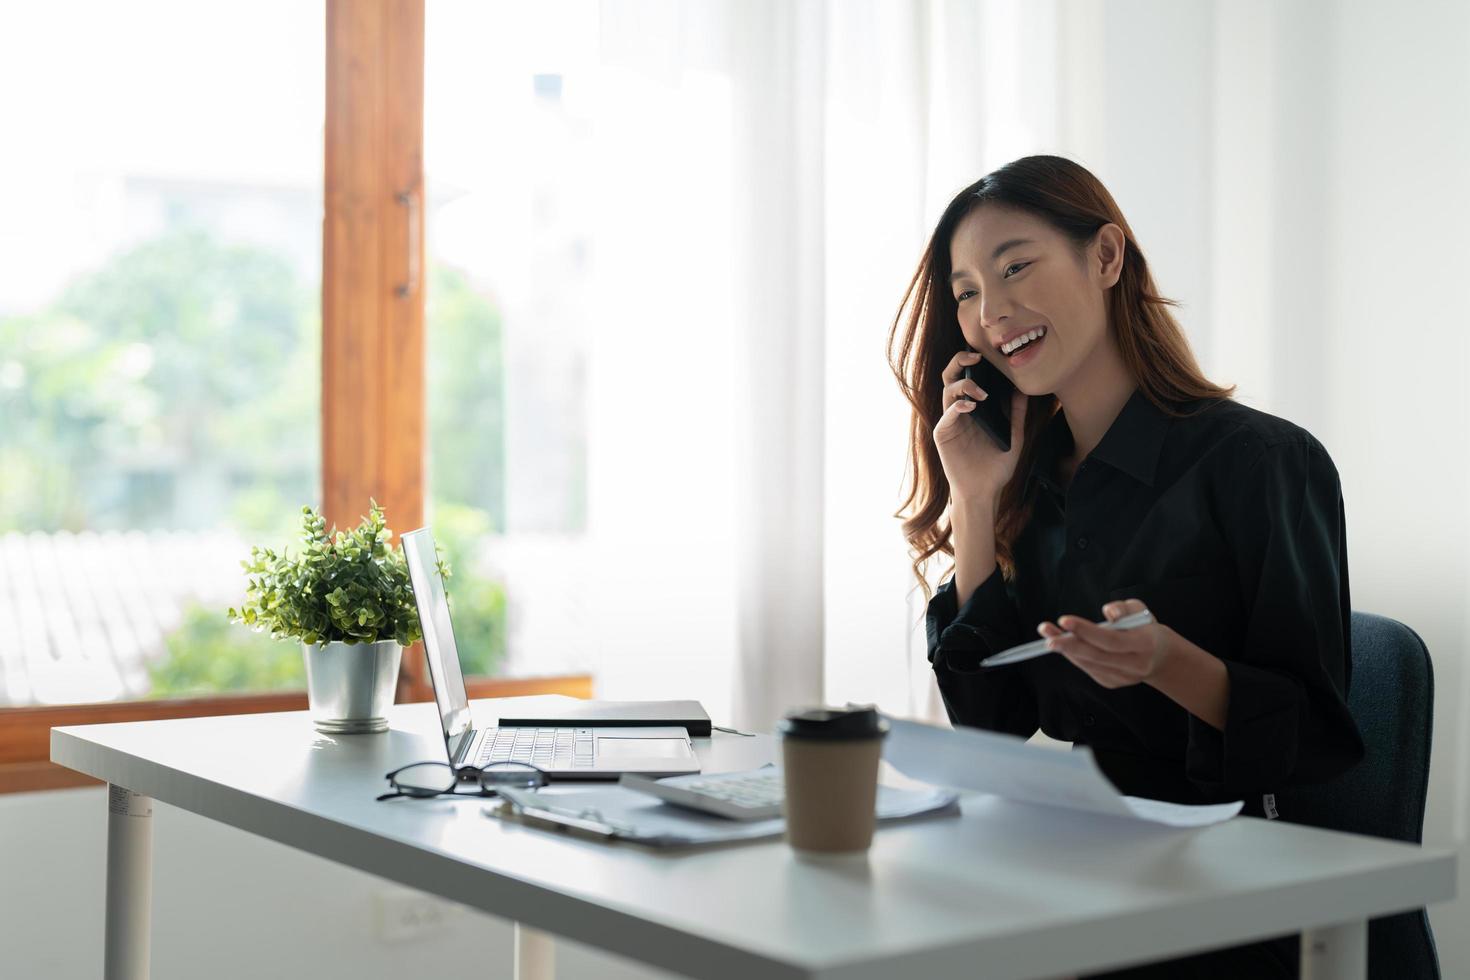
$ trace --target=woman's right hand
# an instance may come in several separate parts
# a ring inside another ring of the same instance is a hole
[[[932,433],[950,489],[952,500],[995,501],[1014,473],[1023,443],[1024,423],[1028,402],[1027,396],[1017,388],[1013,394],[1011,409],[1011,449],[1003,452],[976,420],[967,417],[988,394],[973,381],[962,377],[963,368],[980,363],[981,354],[960,350],[942,371],[944,412]],[[973,402],[961,395],[969,395]]]

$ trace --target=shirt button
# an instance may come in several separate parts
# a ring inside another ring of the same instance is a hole
[[[1091,713],[1086,713],[1083,717],[1084,726],[1093,727],[1096,722],[1095,716]]]
[[[1085,536],[1081,536],[1076,541],[1076,547],[1080,550],[1086,550],[1088,546],[1089,542],[1088,538]]]

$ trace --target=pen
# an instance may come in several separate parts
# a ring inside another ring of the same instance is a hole
[[[1055,651],[1048,648],[1048,639],[1042,639],[1011,648],[981,660],[981,667],[999,667],[1035,658]],[[1111,621],[1106,621],[1096,624],[1103,629],[1125,630],[1155,622],[1150,610],[1145,610]],[[1062,637],[1071,637],[1073,633],[1068,632],[1060,635]]]

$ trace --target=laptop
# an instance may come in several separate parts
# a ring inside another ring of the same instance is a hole
[[[429,529],[421,528],[400,537],[421,624],[429,670],[450,763],[463,779],[474,779],[474,773],[461,770],[500,761],[527,762],[543,770],[553,779],[615,779],[628,772],[657,777],[701,772],[686,728],[670,726],[620,727],[474,726],[455,641],[444,582],[439,570],[435,545]]]

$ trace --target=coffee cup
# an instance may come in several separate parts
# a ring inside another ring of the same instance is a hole
[[[789,713],[779,724],[784,768],[786,837],[792,847],[803,852],[844,853],[865,851],[870,845],[876,822],[875,810],[878,768],[888,724],[872,706],[847,708],[808,708]]]

